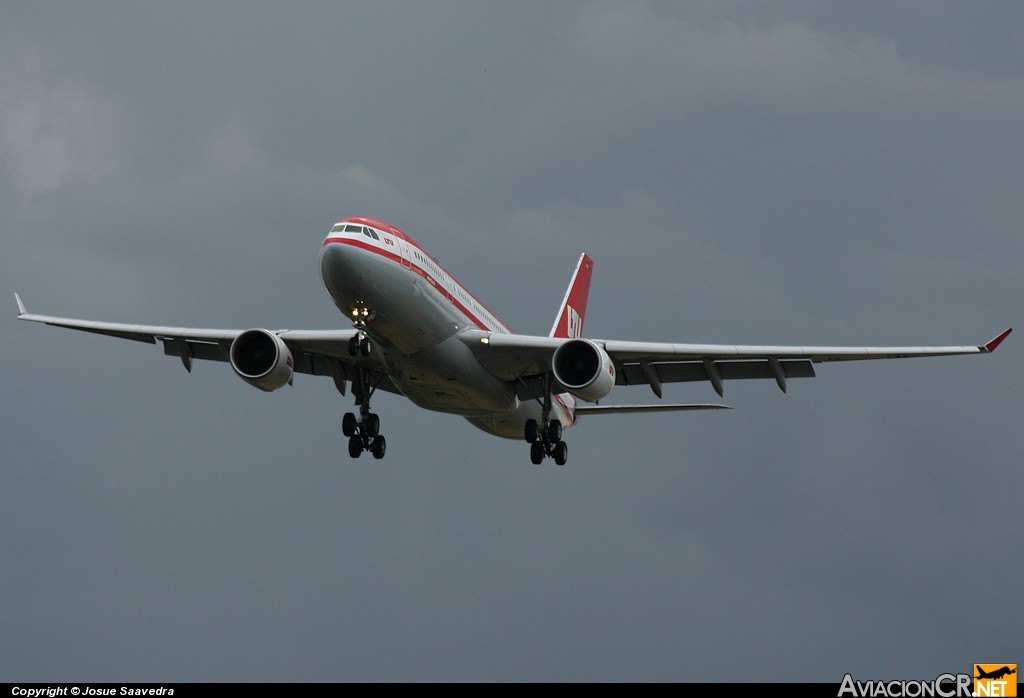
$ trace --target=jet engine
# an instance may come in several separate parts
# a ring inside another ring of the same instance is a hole
[[[251,329],[240,334],[231,344],[229,355],[232,367],[241,378],[250,384],[267,392],[276,390],[291,382],[293,377],[293,357],[286,344],[278,335],[263,329]]]
[[[574,396],[588,402],[595,402],[606,396],[615,384],[615,367],[610,358],[603,348],[588,339],[573,339],[562,344],[555,352],[552,359],[552,369],[555,379]]]

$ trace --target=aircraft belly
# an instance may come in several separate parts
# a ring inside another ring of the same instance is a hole
[[[453,336],[441,343],[410,356],[390,353],[387,358],[390,377],[403,394],[418,405],[432,410],[467,415],[480,415],[509,412],[516,409],[519,402],[512,387],[496,378],[479,364],[472,353],[461,340]]]
[[[350,245],[330,244],[323,247],[321,254],[321,271],[324,283],[335,304],[347,317],[352,307],[367,307],[375,312],[365,329],[386,363],[389,377],[396,387],[414,403],[426,409],[462,415],[480,429],[501,437],[521,439],[526,419],[541,419],[541,408],[535,401],[520,402],[511,386],[485,369],[472,352],[455,334],[473,324],[454,304],[417,273],[377,254]]]
[[[540,421],[542,414],[540,405],[534,402],[521,403],[515,410],[480,416],[468,416],[467,420],[476,427],[490,434],[505,438],[520,440],[524,438],[524,430],[526,421],[531,418]]]

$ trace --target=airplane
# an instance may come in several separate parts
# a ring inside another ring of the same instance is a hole
[[[980,665],[975,665],[978,674],[974,678],[985,679],[992,679],[997,680],[1017,672],[1016,668],[1011,668],[1005,665],[1000,668],[990,672],[987,672],[980,668]]]
[[[616,385],[647,385],[660,400],[664,383],[707,381],[721,398],[726,380],[773,379],[784,393],[791,378],[815,377],[813,364],[822,362],[992,353],[1013,329],[1009,328],[985,344],[970,346],[909,347],[840,347],[748,346],[621,341],[584,338],[583,328],[593,268],[592,258],[582,253],[548,336],[516,334],[407,233],[390,223],[371,217],[348,217],[336,222],[322,243],[319,257],[322,280],[336,307],[345,315],[353,328],[324,330],[202,329],[110,323],[31,314],[17,293],[19,319],[154,344],[159,340],[166,355],[178,357],[189,373],[195,360],[227,361],[242,380],[268,393],[292,384],[295,373],[330,376],[343,396],[350,385],[358,413],[345,413],[341,425],[352,459],[368,451],[378,460],[385,456],[386,440],[369,402],[377,389],[403,395],[422,408],[459,415],[489,434],[529,442],[531,462],[539,464],[549,457],[559,466],[567,462],[568,448],[561,435],[584,416],[636,412],[730,409],[719,403],[615,405],[601,403]]]

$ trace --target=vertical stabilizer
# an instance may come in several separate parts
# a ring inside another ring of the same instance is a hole
[[[583,326],[591,280],[593,261],[587,254],[583,252],[560,307],[550,334],[551,337],[568,338],[578,338],[582,336]]]

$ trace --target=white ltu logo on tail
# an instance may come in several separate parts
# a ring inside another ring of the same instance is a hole
[[[582,321],[580,316],[578,313],[572,306],[566,305],[567,323],[567,337],[573,339],[580,338],[582,333]]]

